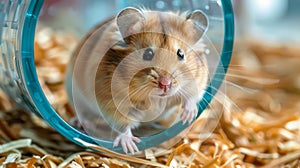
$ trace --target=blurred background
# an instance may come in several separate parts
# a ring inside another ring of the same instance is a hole
[[[300,33],[296,32],[300,30],[300,25],[299,21],[300,13],[299,9],[300,1],[296,0],[232,0],[236,17],[237,29],[238,37],[253,37],[263,39],[273,42],[300,42]],[[64,23],[67,18],[68,22],[68,25],[72,25],[73,29],[81,33],[87,31],[101,20],[102,20],[110,16],[111,12],[114,11],[116,6],[120,6],[125,2],[119,1],[108,1],[104,4],[102,1],[90,0],[88,4],[84,1],[76,0],[66,0],[62,1],[56,0],[46,0],[40,18],[49,22],[53,27],[53,22],[60,23]],[[163,1],[157,0],[156,6],[162,9],[167,8],[169,4],[180,6],[185,3],[200,3],[196,0],[189,0],[185,1],[177,0],[173,0]],[[81,14],[75,11],[85,11]],[[220,0],[215,1],[220,4]],[[57,23],[57,27],[62,26]],[[52,17],[57,16],[59,17]]]
[[[299,23],[300,15],[300,1],[296,0],[233,0],[237,26],[236,27],[238,35],[240,35],[236,37],[250,37],[260,39],[268,42],[277,43],[289,43],[300,42],[300,21]]]

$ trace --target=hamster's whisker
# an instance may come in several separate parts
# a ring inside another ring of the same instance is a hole
[[[253,89],[239,85],[231,81],[224,79],[224,80],[216,78],[215,77],[214,81],[224,82],[224,85],[227,86],[227,85],[232,86],[246,92],[247,93],[251,94],[256,91],[254,90],[256,89]]]
[[[181,99],[180,94],[176,93],[175,95],[174,93],[174,96],[176,100],[177,101],[181,101]]]
[[[150,74],[146,74],[151,77],[155,80],[159,79],[158,78],[158,77],[154,75],[149,73]]]
[[[128,94],[132,96],[133,96],[138,93],[140,92],[147,87],[149,87],[145,84],[132,90],[129,90]]]
[[[215,112],[218,110],[214,110],[214,107],[212,103],[209,103],[207,99],[203,98],[202,100],[207,103],[207,106],[213,110]],[[202,108],[200,109],[204,109],[203,110],[201,113],[207,108],[203,108],[205,107],[201,104],[199,102],[198,105]],[[219,117],[216,118],[220,119],[220,115],[215,114]],[[199,114],[199,111],[198,112]]]
[[[176,69],[169,75],[173,76],[174,76],[174,75],[177,71],[177,69]]]
[[[244,79],[249,81],[254,82],[258,84],[269,85],[278,83],[281,80],[277,79],[265,78],[256,77],[252,77],[243,75],[228,73],[226,75],[227,77],[231,77],[239,79]],[[225,73],[216,73],[214,74],[219,74],[223,75]]]
[[[184,77],[184,81],[185,80],[188,82],[195,82],[196,77],[192,76],[187,76],[189,77]]]
[[[218,92],[214,95],[210,94],[212,93],[206,92],[206,93],[212,96],[214,96],[215,101],[216,100],[223,105],[224,105],[224,108],[229,112],[230,110],[228,106],[229,104],[232,108],[232,106],[234,107],[240,111],[242,111],[238,105],[229,98],[231,97],[229,97],[224,93],[222,92],[218,89],[214,87],[210,87],[214,90]]]
[[[185,100],[189,100],[192,96],[193,98],[193,94],[188,92],[186,89],[179,89],[179,91],[177,92],[179,92],[181,96],[183,96]]]
[[[234,68],[247,68],[247,67],[251,68],[253,66],[238,64],[230,64],[227,66]],[[274,65],[259,65],[260,68],[278,68]]]
[[[179,74],[174,74],[174,78],[179,77],[177,76],[183,75],[189,73],[193,72],[191,71],[200,70],[197,68],[192,68],[194,69],[190,69],[177,73]]]
[[[110,118],[116,120],[117,120],[116,116],[117,112],[117,107],[116,109],[113,113],[113,118]],[[110,106],[111,103],[114,104],[114,102],[112,98],[110,101],[108,101],[106,105],[109,106]],[[103,118],[102,115],[100,114],[98,115],[101,115],[101,118]],[[98,92],[98,94],[99,94],[99,93]],[[101,93],[100,92],[100,94],[101,94]],[[97,94],[96,93],[96,95],[97,95]]]
[[[227,66],[222,65],[212,66],[210,67],[213,68],[226,68],[224,67],[228,68],[228,72],[229,71],[244,72],[249,70],[247,68],[253,69],[253,67],[245,65],[233,64],[231,64]],[[278,68],[273,65],[261,65],[259,66],[260,70],[262,68],[272,69],[273,67],[273,69]]]
[[[123,103],[127,103],[128,100],[130,103],[130,94],[136,94],[134,93],[138,92],[143,89],[147,87],[145,84],[144,86],[137,88],[132,91],[128,93],[129,94],[123,97],[125,98],[122,98],[120,102],[116,105],[116,109],[114,113],[115,114],[121,111],[119,111],[119,110],[121,106]],[[113,99],[112,100],[113,102]]]
[[[129,67],[136,67],[136,63],[135,62],[129,63],[131,62],[121,63],[117,62],[113,62],[105,60],[106,61],[102,60],[101,60],[100,64],[97,66],[108,66],[112,67],[110,66],[114,65],[114,68],[115,70],[121,67],[123,68],[124,66],[124,68]]]
[[[181,100],[183,96],[185,100],[187,98],[184,96],[187,96],[183,94],[182,89],[180,89],[177,91],[180,98]]]
[[[240,68],[251,67],[249,66],[237,64],[229,64],[231,65],[227,65],[226,67],[231,68]],[[223,65],[219,65],[215,66],[212,66],[216,68],[221,67],[222,68],[226,66]]]
[[[199,62],[198,64],[197,60],[196,60],[192,62],[187,64],[187,67],[198,66],[199,66]],[[206,66],[204,64],[200,64],[200,66]]]
[[[148,85],[144,84],[146,85],[143,85],[133,91],[129,92],[129,95],[134,96],[138,96],[139,97],[146,94],[144,93],[146,92],[141,91],[148,87]]]
[[[124,96],[124,98],[123,98],[118,102],[117,102],[119,104],[116,104],[114,103],[117,103],[114,101],[114,99],[110,100],[110,103],[113,103],[115,104],[115,107],[116,105],[116,110],[114,112],[115,115],[118,111],[118,110],[123,103],[128,103],[126,102],[131,100],[130,99],[129,94],[136,94],[134,93],[138,92],[143,89],[147,87],[145,84],[142,89],[141,87],[139,88],[137,88],[133,90],[128,92],[128,95]],[[116,93],[113,95],[118,95],[122,93],[124,91],[120,91]],[[99,94],[101,94],[100,92]]]
[[[254,93],[254,90],[252,89],[241,86],[233,82],[226,80],[224,80],[222,81],[226,84],[224,85],[229,85],[239,89],[245,92],[250,94]]]
[[[184,100],[188,100],[188,96],[187,96],[181,91],[177,91],[179,92],[181,101]]]
[[[198,69],[194,68],[196,69],[190,69],[179,73],[174,75],[174,78],[176,78],[181,75],[184,75],[189,74],[189,76],[194,72],[192,71],[200,70]],[[202,74],[206,74],[209,72],[205,71],[203,71],[199,74],[204,73]],[[194,75],[193,78],[195,78]]]

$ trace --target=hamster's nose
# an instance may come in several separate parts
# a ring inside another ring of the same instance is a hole
[[[171,86],[172,81],[170,77],[160,76],[158,82],[159,88],[164,89],[164,91],[167,91],[167,88],[168,90]]]

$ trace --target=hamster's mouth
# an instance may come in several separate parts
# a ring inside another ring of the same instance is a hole
[[[157,94],[159,97],[168,97],[173,95],[174,93],[173,88],[172,90],[170,89],[168,90],[161,90],[161,92]]]
[[[163,97],[169,95],[167,93],[163,93],[159,95],[159,96]]]
[[[158,88],[154,88],[154,89],[151,94],[153,96],[162,98],[166,98],[171,96],[175,94],[175,90],[173,88],[167,89],[169,90],[165,90]]]
[[[153,94],[152,95],[152,96],[163,97],[167,97],[171,95],[169,92],[157,92]]]

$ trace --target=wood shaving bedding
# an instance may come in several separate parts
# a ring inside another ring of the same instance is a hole
[[[234,167],[241,168],[247,168],[260,167],[264,168],[283,167],[298,167],[300,158],[300,114],[299,110],[300,104],[300,51],[299,47],[266,44],[255,40],[251,40],[243,43],[233,54],[232,60],[225,83],[226,90],[222,92],[230,99],[219,99],[224,102],[214,101],[206,111],[210,114],[214,112],[221,115],[220,121],[210,121],[219,123],[216,128],[210,128],[203,117],[196,120],[188,133],[177,143],[173,147],[166,149],[161,146],[148,149],[137,157],[119,154],[91,144],[86,145],[100,152],[84,149],[74,144],[63,137],[37,117],[20,109],[14,109],[13,103],[0,91],[0,167],[10,167],[14,168],[25,167],[35,168],[42,167],[101,167],[105,168],[110,167],[151,167],[228,168]],[[61,32],[56,32],[48,28],[40,28],[37,34],[35,44],[35,61],[41,85],[50,102],[62,118],[68,122],[75,115],[70,106],[64,88],[64,75],[69,57],[78,41],[74,35]],[[214,130],[211,134],[205,134],[205,129]]]

